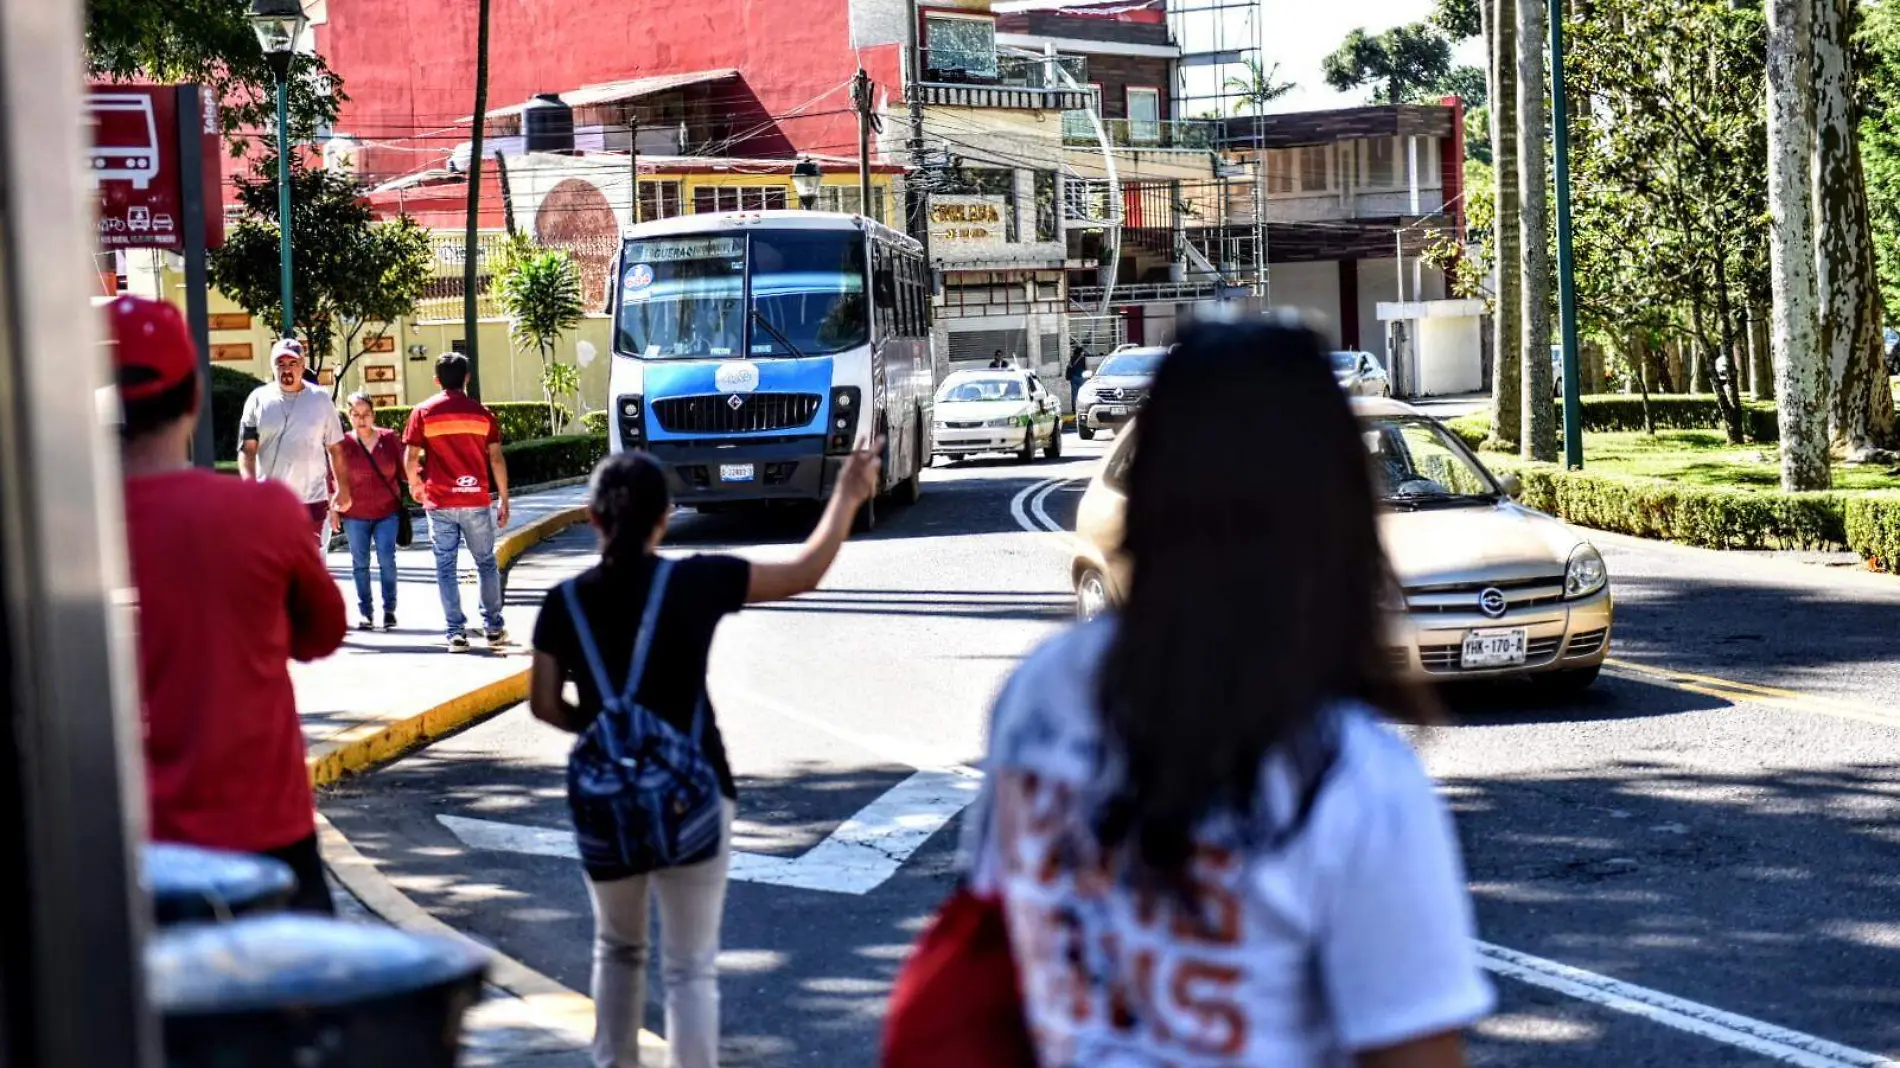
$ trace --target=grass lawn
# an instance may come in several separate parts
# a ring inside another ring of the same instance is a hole
[[[1684,484],[1721,488],[1750,488],[1770,490],[1779,489],[1778,459],[1774,444],[1730,445],[1721,432],[1710,430],[1664,430],[1652,436],[1639,432],[1591,433],[1584,434],[1585,470],[1658,478]],[[1900,473],[1878,465],[1837,465],[1833,469],[1834,488],[1842,490],[1900,490]]]

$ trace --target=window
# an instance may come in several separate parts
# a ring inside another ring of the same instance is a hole
[[[987,18],[960,17],[947,14],[929,14],[924,21],[925,68],[927,76],[937,81],[994,83],[999,77],[994,22]]]
[[[781,186],[751,186],[747,187],[699,187],[694,190],[693,211],[697,214],[722,212],[784,210],[788,204],[786,187]]]
[[[1160,102],[1158,89],[1129,87],[1126,91],[1130,142],[1136,144],[1154,144],[1160,141]]]
[[[1294,193],[1296,189],[1295,176],[1296,154],[1293,150],[1278,149],[1265,152],[1268,180],[1267,192],[1271,195],[1285,195]]]
[[[1103,95],[1101,83],[1091,83],[1086,86],[1089,97],[1089,109],[1066,111],[1063,117],[1065,140],[1085,140],[1092,143],[1095,139],[1094,124],[1090,117],[1091,110],[1097,118],[1103,116]]]
[[[1058,200],[1057,196],[1058,182],[1054,171],[1034,171],[1033,176],[1035,214],[1035,240],[1039,242],[1053,242],[1058,240]]]
[[[817,210],[856,214],[868,214],[861,211],[861,192],[857,184],[822,186],[815,206]],[[888,221],[885,213],[886,203],[886,189],[873,185],[872,194],[872,210],[868,216],[882,222]]]
[[[641,181],[640,186],[640,221],[652,221],[684,215],[681,193],[681,183],[677,181]]]
[[[1393,188],[1400,184],[1400,169],[1397,163],[1397,144],[1395,138],[1376,138],[1364,141],[1366,166],[1363,182],[1367,188],[1382,189]]]
[[[1323,192],[1329,189],[1329,145],[1316,145],[1298,148],[1300,188],[1301,192]]]

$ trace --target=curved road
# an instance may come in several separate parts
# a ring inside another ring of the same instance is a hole
[[[1878,1065],[1900,1050],[1900,661],[1900,580],[1605,538],[1620,605],[1614,668],[1590,695],[1558,705],[1515,686],[1451,695],[1450,724],[1416,739],[1458,816],[1487,959],[1497,973],[1501,1011],[1472,1037],[1474,1065]],[[743,793],[737,847],[749,855],[730,891],[722,959],[727,1065],[870,1065],[889,983],[915,934],[950,885],[957,813],[981,754],[987,702],[1016,661],[1069,619],[1068,556],[1061,529],[1106,443],[1070,440],[1068,460],[1031,465],[974,463],[931,471],[923,501],[847,547],[822,592],[729,619],[715,648],[713,693]],[[515,709],[324,797],[324,812],[411,896],[445,920],[583,991],[590,957],[588,905],[575,863],[562,857],[564,738]],[[681,516],[672,544],[685,551],[779,552],[802,535],[795,516]],[[578,531],[549,546],[582,566],[589,544]]]

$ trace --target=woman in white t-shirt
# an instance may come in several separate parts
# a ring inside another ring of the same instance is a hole
[[[1317,335],[1298,328],[1261,323],[1194,327],[1158,370],[1127,479],[1126,549],[1133,577],[1123,609],[1053,640],[1018,669],[995,708],[984,798],[970,816],[972,889],[1001,895],[1042,1068],[1455,1068],[1463,1063],[1461,1030],[1489,1012],[1494,997],[1476,962],[1471,909],[1451,820],[1409,745],[1380,720],[1427,722],[1429,708],[1385,665],[1378,600],[1386,576],[1365,449]],[[1246,397],[1250,418],[1233,419],[1233,397]]]

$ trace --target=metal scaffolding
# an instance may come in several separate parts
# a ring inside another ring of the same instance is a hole
[[[1228,117],[1250,112],[1258,119],[1263,108],[1248,103],[1246,87],[1252,78],[1252,64],[1266,70],[1264,43],[1264,0],[1180,0],[1170,3],[1168,13],[1171,30],[1180,50],[1175,91],[1176,118]],[[1224,221],[1218,249],[1204,249],[1228,283],[1246,286],[1258,297],[1269,301],[1264,153],[1257,153],[1247,165],[1223,159],[1218,174],[1218,216]]]

